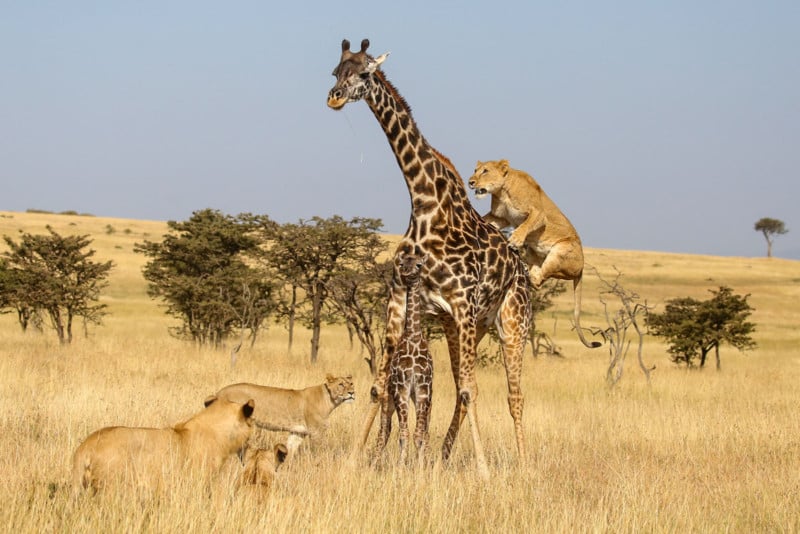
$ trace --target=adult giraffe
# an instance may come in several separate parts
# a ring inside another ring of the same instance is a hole
[[[521,382],[523,351],[531,321],[527,267],[497,229],[483,220],[469,202],[463,181],[450,161],[434,149],[421,134],[404,99],[378,68],[389,54],[374,58],[366,53],[370,41],[363,39],[359,53],[350,52],[350,41],[343,40],[340,62],[333,72],[337,82],[328,95],[327,106],[337,110],[350,102],[364,99],[383,129],[405,178],[411,198],[411,215],[408,228],[395,253],[428,255],[421,273],[421,296],[429,312],[438,316],[445,331],[457,393],[454,415],[443,444],[442,457],[447,462],[465,413],[469,420],[478,474],[487,479],[489,474],[476,416],[477,386],[475,376],[476,346],[493,322],[496,326],[502,343],[508,386],[508,405],[514,424],[518,453],[523,459],[525,451],[522,423],[523,401]],[[406,290],[403,286],[395,263],[391,293],[387,307],[387,328],[385,350],[371,393],[373,403],[360,436],[359,448],[363,450],[380,402],[387,402],[387,377],[390,358],[403,331]]]

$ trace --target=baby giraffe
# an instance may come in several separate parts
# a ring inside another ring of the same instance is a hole
[[[391,429],[392,412],[397,411],[399,429],[400,463],[405,463],[409,433],[408,425],[409,399],[415,404],[416,424],[414,440],[417,449],[419,466],[423,464],[428,443],[428,432],[432,393],[433,362],[421,328],[420,271],[428,257],[401,253],[395,259],[399,272],[400,280],[407,289],[405,323],[403,333],[398,343],[390,364],[388,382],[389,402],[385,403],[382,413],[382,432],[378,439],[380,451],[386,446]]]

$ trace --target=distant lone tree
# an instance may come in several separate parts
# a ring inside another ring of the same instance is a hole
[[[673,362],[691,367],[699,357],[699,367],[704,367],[708,353],[713,349],[715,353],[717,370],[721,370],[720,345],[725,342],[741,351],[753,349],[757,345],[749,335],[755,331],[755,325],[747,320],[753,309],[747,301],[749,295],[735,295],[730,287],[722,286],[717,291],[709,290],[713,297],[703,302],[688,296],[667,300],[664,312],[660,314],[650,313],[648,317],[648,324],[651,332],[666,339],[669,344],[669,352]]]
[[[768,247],[767,250],[767,257],[772,257],[772,248],[774,236],[786,234],[788,232],[783,221],[776,219],[766,217],[760,219],[754,224],[754,230],[762,232],[767,242]]]
[[[107,286],[107,277],[114,264],[110,261],[100,263],[92,261],[95,251],[87,248],[92,242],[87,235],[77,236],[62,236],[47,226],[48,235],[23,234],[19,243],[7,236],[3,236],[9,250],[3,253],[0,263],[0,303],[2,307],[16,309],[23,331],[31,324],[41,328],[46,316],[62,344],[72,343],[73,335],[72,327],[76,318],[83,318],[85,328],[90,323],[99,324],[106,313],[104,304],[96,304],[102,289]]]

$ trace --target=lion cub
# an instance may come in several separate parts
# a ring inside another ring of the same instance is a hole
[[[238,488],[253,487],[268,490],[271,486],[276,473],[279,467],[283,464],[287,457],[288,453],[287,447],[283,443],[278,443],[271,449],[256,449],[248,448],[243,460],[244,466],[237,480],[237,484]]]
[[[545,280],[553,278],[573,281],[574,303],[574,321],[579,338],[584,345],[591,348],[600,347],[600,342],[586,342],[580,325],[581,291],[584,259],[581,240],[572,224],[530,175],[522,171],[510,168],[508,160],[478,162],[473,175],[468,182],[469,187],[474,190],[479,199],[491,194],[491,210],[484,216],[485,220],[499,228],[514,227],[508,243],[519,250],[529,267],[533,286],[538,289]]]
[[[327,427],[327,421],[332,411],[344,403],[352,402],[355,398],[355,390],[352,376],[334,377],[328,373],[325,383],[297,390],[246,383],[240,383],[226,386],[216,394],[221,398],[240,402],[244,399],[255,399],[256,407],[253,418],[256,426],[267,430],[289,432],[287,444],[289,455],[295,454],[305,436],[315,436]]]
[[[205,400],[206,408],[188,420],[169,428],[106,427],[91,434],[80,444],[73,456],[73,486],[76,491],[88,488],[96,490],[113,482],[129,481],[149,487],[157,487],[165,473],[178,472],[186,467],[203,470],[207,474],[212,475],[217,473],[226,459],[236,454],[241,454],[253,430],[254,401],[250,398],[243,402],[232,402],[212,396]]]

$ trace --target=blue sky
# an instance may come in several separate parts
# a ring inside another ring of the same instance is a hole
[[[176,1],[111,2],[0,1],[0,210],[74,210],[102,216],[160,220],[186,220],[193,211],[210,207],[229,213],[263,213],[282,223],[330,215],[380,217],[387,232],[403,233],[409,218],[408,192],[384,136],[364,102],[335,113],[324,105],[343,37],[355,43],[368,36],[373,54],[392,51],[383,70],[411,106],[420,129],[432,145],[449,157],[467,180],[477,160],[504,159],[533,175],[579,230],[585,246],[735,256],[764,256],[767,243],[752,227],[761,216],[783,219],[790,232],[775,239],[774,256],[800,259],[800,30],[800,1],[443,2],[297,2],[293,3]],[[488,199],[475,202],[479,212],[488,211]]]

